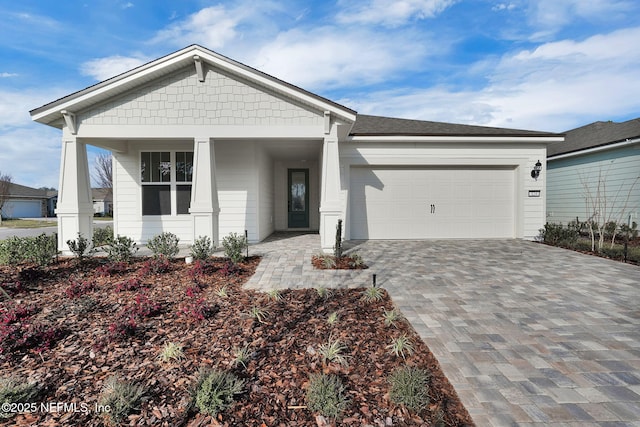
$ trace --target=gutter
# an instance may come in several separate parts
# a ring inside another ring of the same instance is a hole
[[[640,143],[640,138],[635,138],[631,139],[627,139],[623,141],[617,143],[599,146],[577,151],[547,157],[547,161],[558,160],[560,159],[573,157],[581,155],[594,153],[607,150],[613,149],[620,148]]]

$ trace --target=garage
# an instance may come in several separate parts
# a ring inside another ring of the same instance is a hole
[[[510,166],[492,167],[476,167],[472,166],[458,167],[391,167],[377,166],[373,167],[352,167],[350,175],[350,234],[352,239],[428,239],[451,238],[514,238],[516,233],[515,228],[516,205],[515,198],[515,168]]]
[[[3,216],[9,218],[33,218],[42,217],[42,200],[8,200],[5,204],[2,210]]]

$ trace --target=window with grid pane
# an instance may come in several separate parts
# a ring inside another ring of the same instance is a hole
[[[191,184],[193,169],[193,152],[142,152],[140,166],[142,189],[142,215],[170,215],[174,212],[179,215],[189,213],[191,193]]]

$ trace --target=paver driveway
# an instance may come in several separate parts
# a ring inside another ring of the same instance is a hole
[[[433,352],[478,426],[521,425],[640,426],[640,268],[531,242],[514,240],[400,241],[349,242],[364,258],[371,269],[359,272],[313,271],[308,260],[319,247],[318,235],[301,235],[273,240],[253,246],[252,251],[266,256],[248,286],[259,288],[315,286],[368,286],[373,273]]]

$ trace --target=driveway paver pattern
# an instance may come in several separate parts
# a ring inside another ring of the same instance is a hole
[[[362,271],[315,271],[310,264],[310,257],[319,251],[319,236],[312,234],[295,235],[278,233],[264,242],[251,246],[251,252],[265,257],[247,286],[259,289],[313,287],[361,287],[370,285],[372,274],[377,274],[377,283],[388,291],[395,303],[430,348],[478,426],[640,426],[640,267],[520,240],[355,241],[347,242],[346,246],[360,253],[370,268]]]

